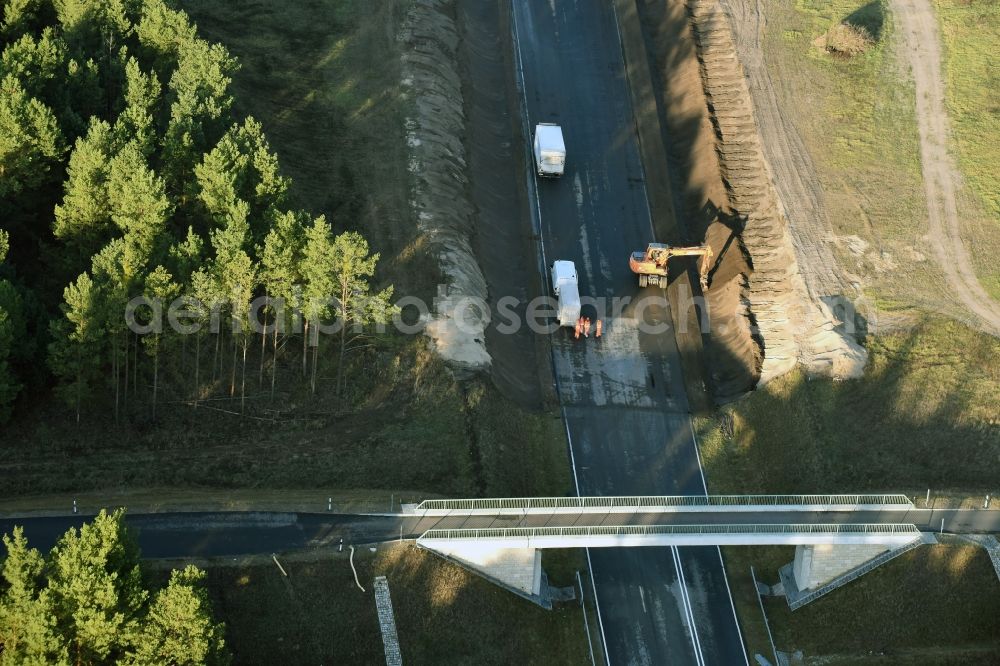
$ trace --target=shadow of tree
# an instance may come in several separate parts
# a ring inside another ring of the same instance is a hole
[[[880,40],[884,28],[885,16],[885,9],[882,0],[874,0],[849,14],[842,22],[845,24],[864,29],[876,41]]]

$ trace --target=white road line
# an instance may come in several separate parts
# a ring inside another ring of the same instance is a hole
[[[572,443],[572,439],[567,419],[565,407],[561,407],[561,412],[564,423],[571,461],[571,466],[573,474],[574,484],[577,496],[581,496],[577,473],[574,453]]]
[[[728,577],[725,573],[725,564],[721,554],[721,549],[717,546],[716,548],[724,575],[723,577],[726,584],[726,588],[730,599],[730,606],[732,611],[740,642],[743,647],[743,654],[746,666],[750,666],[749,658],[746,649],[746,644],[743,637],[738,617],[736,612]]]
[[[594,597],[595,606],[602,642],[602,648],[604,653],[605,661],[609,666],[611,665],[607,644],[599,603],[596,586],[596,582],[593,573],[593,568],[590,555],[590,549],[586,548],[586,553]]]
[[[644,597],[644,590],[640,585],[638,589],[639,590],[641,603],[643,608],[644,613],[648,613]]]
[[[705,495],[707,496],[708,492],[706,480],[700,456],[700,448],[696,432],[693,424],[693,420],[688,413],[689,426],[692,434],[692,439],[694,443],[699,470]]]
[[[697,666],[704,666],[705,662],[695,622],[693,610],[687,590],[687,584],[685,579],[678,549],[675,545],[671,549],[677,575],[682,598],[682,602],[691,632],[691,637],[695,654]]]

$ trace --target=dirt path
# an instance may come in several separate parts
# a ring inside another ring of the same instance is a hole
[[[949,153],[949,123],[944,103],[945,86],[942,74],[942,57],[937,20],[930,0],[892,0],[891,6],[899,25],[903,53],[911,68],[916,90],[916,111],[921,147],[921,156],[929,220],[929,241],[936,259],[943,270],[949,287],[963,304],[994,334],[1000,335],[1000,304],[991,299],[978,280],[972,267],[971,257],[961,238],[961,227],[956,204],[956,191],[961,178]]]

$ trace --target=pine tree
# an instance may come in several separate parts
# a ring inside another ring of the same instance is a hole
[[[134,261],[128,259],[129,254],[125,241],[119,238],[111,241],[93,258],[92,271],[100,292],[101,296],[95,316],[110,338],[112,383],[115,400],[114,415],[117,424],[119,420],[119,409],[123,396],[127,405],[129,375],[128,366],[129,331],[126,327],[125,313],[126,305],[138,282],[140,275]],[[124,390],[121,389],[121,378],[124,365]]]
[[[33,190],[50,179],[54,168],[65,151],[63,137],[53,112],[40,101],[29,96],[15,76],[5,76],[0,83],[0,199],[18,194],[25,190]]]
[[[165,192],[164,182],[150,169],[139,145],[133,142],[126,145],[110,163],[108,189],[111,218],[124,234],[130,258],[135,263],[133,275],[139,274],[158,250],[165,251],[160,245],[171,211],[171,204]]]
[[[181,571],[173,570],[168,586],[156,594],[132,648],[126,656],[123,663],[130,666],[159,666],[166,663],[175,666],[214,666],[229,663],[224,650],[224,626],[213,621],[211,605],[203,586],[205,575],[203,571],[190,565]]]
[[[137,631],[141,612],[149,594],[143,589],[138,547],[124,525],[124,511],[120,509],[111,514],[103,511],[90,523],[66,533],[50,553],[48,581],[60,633],[66,638],[72,659],[79,663],[108,663],[123,657],[127,637]]]
[[[341,324],[339,358],[337,380],[337,396],[341,395],[343,388],[343,372],[346,352],[351,350],[346,346],[361,339],[363,327],[373,323],[386,324],[398,310],[391,302],[393,287],[388,287],[377,293],[372,293],[370,281],[374,276],[379,254],[371,254],[366,240],[357,232],[346,232],[337,236],[331,248],[332,275],[336,297],[336,314]],[[348,340],[348,328],[353,328],[352,337]]]
[[[209,324],[212,313],[215,309],[221,307],[222,298],[220,286],[217,282],[213,271],[202,268],[192,274],[187,294],[190,298],[191,308],[197,316],[201,327],[196,335],[196,344],[194,386],[194,405],[197,409],[201,387],[200,368],[202,331],[207,323]],[[216,358],[218,355],[220,330],[216,330]],[[216,363],[213,359],[213,375],[215,371]]]
[[[90,262],[91,258],[110,238],[112,226],[108,188],[109,163],[113,154],[113,141],[111,127],[103,120],[93,118],[86,137],[78,139],[70,158],[65,185],[63,203],[55,207],[54,235],[66,244],[74,258],[67,262],[78,270]]]
[[[333,260],[333,240],[332,231],[324,216],[319,216],[306,231],[306,242],[304,248],[301,274],[303,279],[303,314],[305,322],[303,345],[303,368],[305,372],[305,351],[307,340],[313,351],[312,376],[310,384],[312,392],[315,393],[319,342],[319,323],[331,313],[330,302],[334,292],[334,284],[332,272]]]
[[[273,333],[271,381],[271,396],[273,400],[278,363],[279,332],[291,330],[295,312],[301,308],[299,301],[301,294],[300,287],[302,280],[301,268],[305,242],[304,221],[308,221],[308,215],[287,212],[283,214],[275,214],[271,230],[265,239],[261,253],[262,283],[267,293],[275,327]]]
[[[169,272],[163,266],[157,266],[146,278],[145,296],[152,300],[158,300],[162,305],[164,312],[171,302],[180,293],[180,286],[174,282]],[[143,341],[146,346],[146,351],[154,360],[154,371],[152,405],[152,417],[156,419],[157,399],[159,384],[159,361],[162,342],[167,329],[165,328],[147,335]]]
[[[259,123],[252,118],[248,118],[243,125],[237,125],[230,128],[214,148],[194,170],[199,186],[198,196],[210,217],[221,217],[238,199],[247,202],[250,207],[249,218],[252,238],[256,244],[262,241],[272,219],[272,211],[283,203],[289,186],[288,179],[280,175],[277,156],[272,153]]]
[[[49,364],[54,373],[65,381],[61,391],[68,402],[75,406],[76,422],[80,421],[83,396],[90,391],[99,368],[102,333],[100,326],[102,306],[100,295],[89,274],[83,272],[78,279],[64,290],[63,319],[54,320],[51,324],[52,342],[49,349]]]
[[[239,200],[229,212],[225,228],[212,231],[211,240],[215,253],[213,265],[213,277],[221,295],[228,304],[234,333],[239,333],[243,351],[243,362],[241,400],[241,414],[245,405],[245,369],[249,330],[249,308],[257,283],[257,268],[247,252],[249,237],[249,226],[247,220],[249,205]],[[230,386],[230,396],[235,395],[236,371],[236,339],[234,335],[232,372]]]
[[[114,131],[117,145],[121,146],[134,142],[147,159],[153,155],[157,141],[155,118],[160,103],[161,89],[160,83],[155,74],[148,74],[143,71],[139,63],[134,57],[130,57],[125,64],[125,80],[124,95],[125,107],[116,122]]]
[[[178,65],[170,80],[169,88],[172,101],[170,119],[163,140],[163,162],[171,191],[186,200],[186,184],[201,156],[219,136],[222,120],[233,104],[229,90],[231,76],[237,69],[237,63],[221,45],[211,45],[199,38],[180,45]]]
[[[5,0],[0,6],[2,10],[0,14],[2,21],[0,25],[0,35],[6,41],[10,41],[15,37],[30,31],[39,23],[39,15],[43,2],[47,5],[49,0]]]
[[[7,552],[2,567],[3,580],[0,584],[0,666],[59,666],[115,663],[131,665],[223,665],[230,662],[223,645],[223,625],[215,623],[204,585],[205,574],[193,566],[172,573],[168,585],[152,595],[143,587],[138,550],[133,537],[125,525],[123,509],[110,514],[104,511],[79,529],[71,528],[44,559],[38,551],[30,548],[20,527],[15,527],[12,535],[2,537]]]
[[[101,53],[103,61],[108,63],[132,31],[132,26],[127,15],[125,0],[54,0],[53,4],[56,11],[56,17],[71,48],[78,53]]]
[[[196,30],[185,13],[171,8],[162,0],[142,0],[142,16],[136,28],[136,32],[142,51],[146,56],[145,61],[151,62],[155,70],[163,80],[168,80],[170,75],[177,66],[181,51],[196,39]]]
[[[23,87],[26,94],[43,102],[52,108],[59,109],[65,101],[62,97],[69,56],[67,45],[55,32],[51,27],[46,27],[38,40],[31,34],[25,34],[5,48],[0,59],[0,71],[4,77],[15,76]]]
[[[4,535],[3,542],[7,552],[3,565],[4,587],[0,589],[0,665],[29,664],[66,665],[70,663],[66,644],[58,633],[51,594],[41,586],[44,569],[44,560],[37,550],[29,548],[21,527],[15,527],[12,536]]]

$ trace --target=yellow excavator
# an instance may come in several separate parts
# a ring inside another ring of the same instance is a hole
[[[667,286],[668,262],[671,258],[681,256],[699,256],[699,275],[702,288],[707,289],[713,251],[708,245],[681,247],[673,247],[659,243],[650,243],[645,251],[634,252],[630,257],[629,264],[632,271],[638,275],[639,287],[644,288],[650,285],[657,285],[665,289]]]

